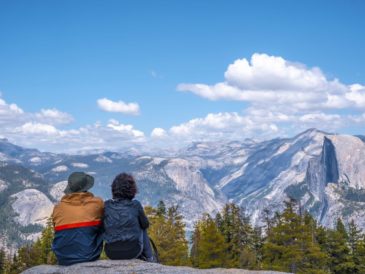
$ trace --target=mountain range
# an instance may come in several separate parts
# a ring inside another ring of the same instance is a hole
[[[4,247],[8,250],[15,250],[18,246],[38,237],[52,211],[53,205],[62,197],[68,175],[74,171],[85,171],[95,177],[95,184],[92,191],[105,199],[110,198],[110,186],[113,179],[120,172],[132,173],[136,179],[139,192],[137,198],[145,205],[156,206],[159,200],[163,200],[167,205],[178,204],[181,212],[184,216],[188,230],[192,229],[194,223],[204,212],[214,214],[228,202],[233,202],[243,207],[255,225],[262,225],[263,210],[268,209],[273,213],[282,210],[285,200],[293,198],[300,202],[301,206],[312,214],[318,222],[327,227],[332,227],[336,219],[340,217],[346,222],[353,219],[361,228],[365,230],[365,137],[327,133],[316,129],[310,129],[291,138],[277,138],[272,140],[258,141],[247,139],[225,142],[196,142],[174,153],[145,154],[141,152],[105,152],[81,153],[77,155],[49,153],[17,146],[4,139],[0,139],[0,230],[0,247]]]

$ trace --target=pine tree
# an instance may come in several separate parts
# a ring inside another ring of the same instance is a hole
[[[250,224],[249,219],[244,213],[244,211],[233,203],[230,203],[225,205],[223,209],[222,214],[217,214],[215,219],[218,227],[220,231],[224,237],[227,249],[226,252],[226,267],[245,268],[255,268],[256,262],[256,257],[253,251],[252,238],[253,230]]]
[[[161,200],[160,200],[157,207],[157,215],[161,216],[165,216],[166,214],[166,208],[165,203]]]
[[[285,209],[282,214],[277,214],[275,225],[272,227],[271,232],[268,236],[263,248],[264,256],[263,260],[265,268],[269,269],[300,273],[326,273],[326,255],[321,249],[315,238],[315,223],[309,214],[297,214],[297,203],[293,200],[291,200],[286,203]]]
[[[10,264],[9,267],[9,274],[18,274],[24,270],[24,267],[22,263],[18,258],[16,254],[14,254]]]
[[[42,234],[40,239],[41,259],[41,263],[44,264],[56,264],[57,262],[55,255],[52,250],[52,244],[54,236],[54,229],[53,224],[51,218],[48,220],[46,228],[42,231]]]
[[[188,253],[188,244],[185,235],[185,226],[182,215],[178,211],[178,206],[173,206],[167,209],[161,200],[156,210],[149,207],[145,208],[146,213],[150,221],[149,235],[156,245],[159,252],[159,258],[163,264],[172,265],[185,265],[189,264]]]
[[[361,235],[361,237],[357,243],[357,251],[355,261],[355,263],[357,267],[357,273],[365,274],[365,236],[363,235]]]
[[[0,274],[1,274],[5,273],[6,265],[6,254],[4,250],[5,249],[0,249]]]
[[[345,227],[341,219],[338,219],[336,225],[336,230],[328,230],[327,243],[327,251],[330,257],[329,267],[332,273],[339,274],[346,274],[355,273],[356,267],[354,263],[350,254],[350,249],[348,245],[348,235],[346,231]]]
[[[190,257],[191,263],[193,267],[199,267],[199,257],[200,253],[199,250],[201,242],[201,238],[200,231],[201,231],[200,226],[201,226],[200,222],[196,222],[194,226],[194,230],[191,237],[191,244]]]
[[[255,261],[256,259],[255,265],[255,269],[261,269],[262,266],[261,265],[263,257],[263,250],[264,240],[265,240],[263,236],[262,229],[261,227],[255,227],[253,231],[252,238],[252,250],[255,256]]]
[[[167,264],[172,265],[187,265],[189,261],[188,258],[188,243],[185,237],[185,225],[183,221],[183,215],[179,214],[177,206],[173,206],[167,209],[167,216],[166,225],[169,232],[166,236],[166,240],[170,242],[170,246],[166,251],[165,259]]]
[[[348,225],[348,242],[350,250],[350,253],[351,259],[355,266],[354,269],[354,273],[360,273],[361,265],[363,263],[365,264],[365,262],[363,262],[363,259],[364,259],[359,252],[360,246],[359,248],[361,237],[362,237],[361,232],[361,231],[357,226],[354,221],[352,219]]]
[[[210,216],[206,214],[203,218],[198,224],[200,238],[197,246],[196,247],[197,258],[193,260],[198,261],[198,267],[203,268],[224,267],[226,262],[226,254],[225,252],[227,248],[225,242],[224,237],[218,229],[214,220]]]

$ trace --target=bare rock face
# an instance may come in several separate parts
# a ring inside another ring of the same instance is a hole
[[[51,214],[53,209],[53,205],[46,195],[38,190],[34,189],[26,189],[10,196],[16,200],[12,203],[13,210],[19,215],[16,217],[16,221],[23,226],[26,226],[30,224],[38,224],[46,227],[47,220]]]
[[[217,274],[221,273],[236,274],[278,274],[283,272],[267,271],[252,271],[240,269],[209,269],[203,270],[186,267],[165,266],[160,264],[149,263],[139,260],[99,260],[94,262],[82,263],[66,267],[64,266],[59,266],[43,265],[34,267],[24,271],[22,274],[99,274],[101,273],[106,274],[144,274],[148,273],[153,274],[167,273],[174,274]]]
[[[56,183],[50,190],[50,194],[56,201],[60,201],[63,195],[65,195],[64,191],[67,185],[67,181],[63,181]]]

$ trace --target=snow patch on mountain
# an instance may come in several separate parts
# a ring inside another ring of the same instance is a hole
[[[66,172],[68,171],[68,167],[65,165],[59,165],[61,166],[54,167],[52,170],[52,172],[60,173],[62,172]]]
[[[33,157],[29,159],[29,163],[30,162],[33,164],[39,164],[43,161],[42,160],[40,157],[36,156],[37,157]]]
[[[14,211],[18,216],[15,217],[15,219],[20,225],[25,226],[32,224],[38,224],[46,227],[47,220],[50,216],[53,209],[53,205],[46,195],[38,190],[34,189],[26,189],[10,196],[16,200],[12,203],[12,207]]]
[[[73,167],[80,168],[84,169],[89,167],[89,165],[85,163],[73,163],[71,164]]]
[[[111,163],[113,162],[110,158],[103,155],[99,155],[98,157],[94,159],[95,162],[106,163]]]
[[[0,179],[0,192],[1,192],[7,189],[8,187],[8,183],[5,181]]]
[[[0,152],[0,161],[4,161],[4,162],[9,160],[9,157],[5,154]]]

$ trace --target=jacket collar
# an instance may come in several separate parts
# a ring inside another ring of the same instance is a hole
[[[63,202],[75,204],[81,204],[86,200],[88,200],[94,197],[94,195],[90,192],[74,192],[76,193],[67,194],[62,197],[61,202]]]

